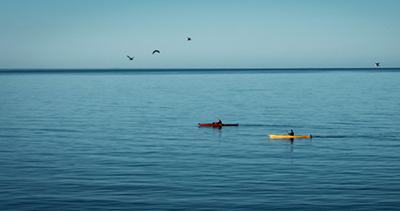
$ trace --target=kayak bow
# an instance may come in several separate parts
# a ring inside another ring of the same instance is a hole
[[[298,136],[294,135],[296,136],[286,135],[276,135],[268,134],[269,138],[274,139],[272,138],[283,139],[299,138],[310,138],[311,140],[312,136],[313,135],[296,135]]]

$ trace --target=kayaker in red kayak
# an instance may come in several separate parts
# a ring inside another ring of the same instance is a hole
[[[230,126],[236,126],[240,125],[238,123],[236,124],[223,124],[221,120],[217,121],[219,122],[205,123],[198,123],[199,126],[204,126],[215,127]]]
[[[213,124],[217,124],[222,125],[222,120],[221,122],[220,118],[218,122],[213,122]]]
[[[292,129],[290,133],[288,132],[287,131],[288,135],[293,136],[294,136],[294,133]]]

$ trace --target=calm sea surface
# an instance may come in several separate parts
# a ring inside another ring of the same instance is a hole
[[[0,210],[235,210],[400,210],[400,69],[364,69],[314,70],[223,70],[192,71],[178,70],[152,71],[72,71],[0,73]],[[292,128],[297,135],[313,135],[312,139],[277,140],[269,139],[267,134],[284,134]],[[218,128],[198,127],[197,123],[213,122],[220,119],[225,123],[239,123],[239,127],[226,127]]]

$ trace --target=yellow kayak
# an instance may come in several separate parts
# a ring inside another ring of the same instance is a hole
[[[268,134],[269,138],[285,139],[298,138],[312,138],[312,135],[297,135],[293,136],[287,135],[276,135]]]

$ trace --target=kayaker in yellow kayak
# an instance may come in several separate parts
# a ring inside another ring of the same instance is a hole
[[[287,131],[285,131],[289,134],[287,135],[279,135],[267,134],[269,137],[273,139],[274,138],[286,139],[301,138],[312,138],[312,135],[300,135],[294,136],[294,133],[292,129],[290,133]]]

